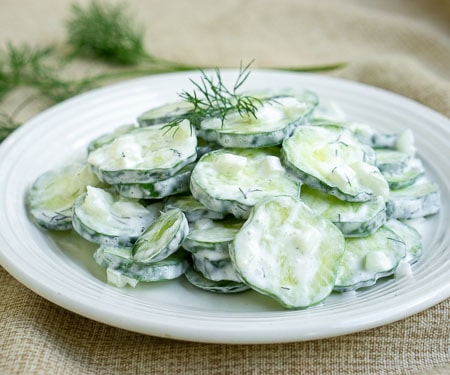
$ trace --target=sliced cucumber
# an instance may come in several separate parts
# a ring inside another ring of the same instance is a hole
[[[73,213],[73,227],[78,234],[87,240],[101,245],[117,247],[128,247],[133,246],[137,239],[146,229],[159,215],[159,211],[145,207],[137,201],[121,197],[118,194],[94,187],[88,186],[87,192],[79,197],[74,204]]]
[[[199,252],[192,254],[192,257],[194,268],[198,271],[205,277],[210,280],[215,281],[227,280],[231,281],[242,282],[235,270],[232,262],[229,256],[225,257],[221,259],[211,259],[205,256],[204,257],[202,252]]]
[[[137,120],[140,126],[149,126],[159,124],[164,124],[173,121],[190,112],[193,108],[192,104],[184,101],[179,101],[172,103],[168,103],[149,110],[145,112],[138,116]]]
[[[404,188],[396,190],[391,190],[389,198],[386,203],[387,217],[390,219],[412,219],[435,214],[440,211],[440,191],[438,185],[430,182],[426,177],[423,177],[418,179],[415,183]]]
[[[342,201],[330,195],[311,188],[303,184],[301,192],[301,199],[315,212],[323,216],[334,223],[342,232],[345,237],[361,237],[369,235],[375,232],[386,221],[386,206],[383,198],[379,196],[375,199],[365,202],[350,202]]]
[[[225,215],[223,213],[219,212],[212,211],[208,209],[191,195],[186,195],[184,196],[179,196],[169,197],[166,201],[166,209],[177,208],[181,209],[184,213],[189,223],[190,222],[196,222],[202,219],[223,219]]]
[[[299,126],[292,136],[283,142],[281,157],[282,162],[288,171],[295,175],[305,184],[316,189],[335,196],[339,199],[354,202],[369,201],[377,196],[388,197],[389,189],[387,182],[376,167],[366,162],[367,154],[367,147],[356,140],[348,130],[338,126]]]
[[[34,221],[41,227],[51,230],[67,230],[72,228],[72,209],[75,201],[79,196],[85,192],[88,185],[100,185],[100,181],[91,171],[87,164],[75,162],[47,172],[37,178],[27,193],[26,199],[29,213]]]
[[[412,264],[418,261],[421,256],[423,251],[422,238],[421,234],[413,227],[400,220],[393,219],[389,220],[385,223],[385,226],[392,230],[404,240],[406,247],[406,256],[405,261]]]
[[[204,155],[197,163],[192,173],[190,186],[192,195],[210,210],[220,212],[233,214],[236,218],[244,218],[248,217],[250,210],[258,201],[267,196],[282,195],[299,196],[300,183],[294,180],[285,170],[276,155],[279,150],[271,149],[221,149]]]
[[[144,263],[157,262],[167,257],[179,249],[188,234],[189,230],[188,223],[182,211],[178,209],[172,209],[161,214],[145,231],[138,239],[133,247],[133,260]]]
[[[345,251],[338,269],[338,273],[335,285],[334,290],[342,292],[354,290],[364,287],[370,286],[375,284],[379,278],[389,276],[394,274],[399,264],[406,257],[406,245],[403,239],[393,231],[386,226],[382,226],[378,231],[367,237],[346,239],[345,244]]]
[[[104,134],[98,137],[89,143],[87,149],[88,153],[90,153],[104,145],[105,145],[112,142],[116,138],[120,135],[125,134],[138,127],[134,124],[129,124],[127,125],[123,125],[116,128],[113,132]]]
[[[202,219],[193,224],[186,239],[183,243],[183,248],[194,254],[199,251],[206,250],[228,255],[228,248],[229,244],[234,238],[243,224],[243,221],[231,220],[218,220]]]
[[[117,137],[111,142],[96,149],[89,154],[88,160],[94,171],[102,181],[112,184],[146,183],[164,179],[174,175],[185,166],[195,161],[197,156],[196,152],[197,138],[191,129],[188,121],[183,121],[178,127],[176,132],[169,132],[161,126],[138,128]]]
[[[118,184],[113,186],[121,196],[125,197],[141,199],[159,199],[173,195],[189,191],[190,179],[194,164],[189,164],[176,173],[176,174],[165,179],[153,182],[136,184]]]
[[[305,308],[323,301],[331,292],[333,288],[340,260],[344,251],[344,237],[337,227],[328,220],[312,212],[300,199],[287,196],[279,196],[265,199],[256,204],[249,217],[230,246],[230,255],[239,277],[252,288],[279,301],[284,306],[288,308]]]
[[[282,95],[261,99],[261,103],[256,110],[255,116],[236,112],[229,114],[224,120],[217,118],[207,119],[201,122],[198,132],[198,136],[206,140],[215,142],[224,147],[231,148],[257,148],[269,146],[278,145],[291,134],[295,127],[304,121],[306,115],[310,113],[311,109],[310,105],[300,98],[295,96]]]
[[[102,267],[107,269],[107,274],[108,282],[117,286],[124,286],[124,281],[128,284],[134,286],[139,282],[150,282],[168,280],[174,279],[184,274],[189,265],[187,258],[187,253],[183,251],[178,251],[164,259],[157,262],[149,263],[144,263],[133,261],[131,248],[118,248],[101,246],[94,254],[94,258],[97,264]]]
[[[185,276],[188,281],[193,285],[200,289],[215,293],[220,293],[224,294],[233,293],[238,293],[246,291],[250,289],[247,285],[241,282],[238,282],[226,280],[216,281],[210,280],[206,278],[199,272],[195,270],[190,266],[185,272]]]
[[[382,172],[389,185],[390,189],[395,190],[401,189],[409,186],[413,184],[420,178],[425,175],[425,170],[422,163],[419,159],[415,158],[411,158],[408,162],[405,170],[400,173],[394,173]]]
[[[381,149],[375,149],[377,161],[377,166],[382,173],[391,175],[394,174],[400,174],[404,172],[408,167],[409,163],[411,159],[411,155],[397,150]]]

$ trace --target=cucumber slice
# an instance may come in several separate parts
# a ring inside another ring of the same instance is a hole
[[[282,162],[288,171],[295,175],[305,184],[316,189],[335,196],[339,199],[354,202],[368,201],[378,196],[387,197],[389,193],[388,184],[377,168],[365,161],[367,147],[356,140],[349,131],[341,127],[331,125],[325,126],[299,126],[292,136],[283,142],[281,157]]]
[[[412,155],[399,151],[395,150],[383,149],[375,149],[377,161],[377,166],[381,173],[390,175],[395,174],[400,174],[404,172],[408,167]]]
[[[89,143],[87,149],[88,153],[90,153],[104,145],[111,143],[116,138],[120,135],[125,134],[138,127],[134,124],[129,124],[127,125],[123,125],[116,128],[113,132],[104,134],[98,137]]]
[[[404,240],[406,247],[406,256],[405,261],[412,264],[418,261],[421,256],[423,251],[422,238],[421,234],[413,227],[400,220],[393,219],[386,221],[385,226],[392,230]]]
[[[379,278],[389,276],[394,274],[399,264],[406,257],[406,245],[403,239],[393,231],[386,226],[382,226],[378,231],[367,237],[346,239],[345,244],[345,252],[338,269],[334,290],[341,292],[350,291],[369,286],[374,285]]]
[[[253,289],[274,298],[287,308],[305,308],[323,301],[331,292],[333,288],[340,260],[344,251],[344,237],[337,227],[328,220],[314,213],[298,198],[287,196],[279,196],[267,198],[257,203],[248,219],[239,232],[230,246],[230,255],[236,270],[240,278]]]
[[[440,211],[440,191],[438,185],[430,182],[426,177],[422,177],[410,186],[397,190],[391,190],[389,198],[386,203],[386,208],[387,218],[392,219],[411,219],[418,218],[435,214]]]
[[[310,105],[300,98],[295,96],[279,95],[279,96],[261,99],[261,105],[258,106],[255,116],[236,112],[228,115],[224,120],[217,118],[207,119],[202,121],[197,132],[198,136],[206,140],[215,142],[224,147],[231,148],[257,148],[278,145],[291,134],[295,127],[304,121],[305,117],[311,110]]]
[[[164,124],[173,121],[190,112],[193,108],[192,104],[184,101],[179,101],[172,103],[168,103],[149,110],[145,112],[138,116],[137,120],[140,126],[144,127],[159,124]]]
[[[79,196],[85,192],[88,185],[99,185],[100,181],[91,171],[87,163],[75,162],[45,173],[37,178],[27,193],[26,200],[29,213],[36,224],[43,228],[51,230],[68,230],[72,228],[72,209],[75,201]]]
[[[124,198],[115,193],[98,188],[87,186],[87,192],[79,197],[74,204],[73,213],[73,227],[78,234],[87,240],[101,245],[117,247],[128,247],[133,246],[137,239],[145,230],[159,215],[159,211],[146,208],[135,200]]]
[[[132,260],[132,248],[118,248],[101,246],[94,254],[94,258],[97,264],[102,267],[107,269],[107,281],[112,284],[118,286],[124,286],[124,280],[129,285],[134,286],[139,282],[151,282],[175,279],[184,274],[189,265],[187,258],[187,253],[183,251],[178,251],[164,259],[157,262],[149,263],[145,263],[137,262]]]
[[[205,250],[228,255],[228,249],[229,243],[233,240],[243,224],[243,221],[231,220],[214,221],[209,219],[202,219],[191,226],[189,233],[186,239],[183,243],[183,248],[192,253],[195,253],[199,251]]]
[[[167,257],[172,254],[180,248],[187,235],[189,230],[188,223],[182,211],[178,209],[172,209],[161,214],[145,231],[138,239],[133,247],[133,260],[144,263],[157,262]]]
[[[276,155],[278,151],[273,149],[221,149],[204,155],[197,163],[192,173],[190,186],[192,195],[210,210],[220,212],[233,214],[237,218],[247,218],[251,208],[260,200],[268,196],[281,195],[299,196],[300,183],[294,180],[285,170]]]
[[[378,131],[369,125],[364,123],[352,122],[343,122],[341,125],[351,130],[356,139],[362,143],[374,148],[383,148],[394,149],[397,141],[399,137],[399,133],[382,133]]]
[[[181,169],[181,170],[174,175],[162,180],[147,183],[135,184],[118,184],[113,186],[121,196],[130,198],[143,199],[159,199],[173,195],[189,191],[190,179],[194,164],[189,164]]]
[[[187,195],[185,196],[179,196],[169,197],[166,201],[165,205],[166,209],[178,208],[182,210],[187,218],[188,222],[196,222],[202,219],[222,219],[226,216],[223,213],[219,212],[212,211],[208,209],[191,195]]]
[[[406,167],[404,171],[400,173],[394,173],[382,172],[382,173],[389,185],[390,189],[395,190],[401,189],[409,186],[413,184],[421,177],[425,175],[425,170],[422,163],[419,159],[415,158],[411,158],[408,162]]]
[[[235,270],[232,262],[229,256],[225,257],[221,259],[211,259],[203,255],[203,252],[198,252],[193,254],[192,255],[193,265],[195,269],[201,273],[205,277],[210,280],[215,281],[227,280],[231,281],[242,282]]]
[[[200,289],[215,293],[227,294],[230,293],[238,293],[246,291],[250,289],[247,285],[241,282],[229,281],[230,280],[213,281],[206,278],[199,272],[195,270],[190,266],[185,272],[185,277],[191,284]]]
[[[188,121],[183,121],[178,127],[176,132],[169,132],[161,126],[154,126],[134,129],[127,133],[118,136],[110,143],[106,144],[90,153],[88,157],[88,161],[97,175],[101,180],[110,184],[147,183],[165,179],[175,174],[185,166],[195,161],[197,156],[196,151],[197,139],[191,129]]]
[[[386,209],[384,199],[379,196],[375,199],[365,202],[350,202],[342,201],[330,195],[311,188],[303,184],[301,192],[301,199],[315,212],[323,216],[334,223],[341,231],[345,237],[361,237],[369,235],[375,232],[386,221]]]

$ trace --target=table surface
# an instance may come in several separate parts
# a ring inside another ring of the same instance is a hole
[[[205,0],[128,0],[128,10],[144,29],[145,47],[152,54],[161,58],[202,66],[237,67],[241,61],[254,60],[254,68],[265,67],[315,66],[345,62],[345,67],[324,74],[362,82],[404,95],[450,117],[450,44],[449,33],[450,2],[443,0],[422,1],[394,0],[371,1],[367,0],[320,1],[308,0],[223,0],[219,3]],[[63,374],[160,373],[213,374],[312,373],[335,374],[407,374],[411,373],[446,374],[450,372],[449,339],[449,299],[411,317],[385,326],[353,334],[326,339],[283,344],[247,345],[227,345],[194,343],[147,336],[115,328],[87,319],[53,304],[24,287],[0,267],[0,283],[2,290],[0,305],[0,374],[42,373]],[[71,1],[1,0],[0,5],[0,49],[8,42],[42,46],[52,44],[62,47],[65,42],[65,22],[69,14]],[[29,87],[21,87],[0,100],[0,113],[12,113],[28,97],[37,95]],[[88,71],[104,72],[115,68],[110,65],[82,58],[73,62],[66,72],[81,77]],[[39,97],[30,101],[18,114],[19,121],[27,121],[50,104]]]

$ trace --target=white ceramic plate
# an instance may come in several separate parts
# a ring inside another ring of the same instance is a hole
[[[177,92],[192,88],[189,79],[199,77],[195,72],[163,75],[128,81],[84,94],[47,110],[23,126],[0,146],[0,229],[0,261],[2,266],[23,284],[45,298],[76,313],[110,325],[151,335],[195,341],[222,343],[269,343],[308,340],[342,335],[383,325],[402,319],[434,305],[450,296],[450,235],[448,229],[449,218],[450,154],[450,121],[442,115],[412,101],[382,90],[356,83],[322,76],[268,71],[253,71],[245,88],[289,87],[298,86],[313,90],[323,99],[338,102],[352,119],[366,122],[384,131],[399,131],[408,127],[414,131],[419,154],[429,171],[429,177],[440,185],[442,194],[442,211],[423,224],[425,250],[422,259],[412,267],[412,275],[389,279],[365,290],[343,295],[332,295],[322,304],[305,310],[287,311],[270,299],[252,292],[235,295],[216,295],[195,289],[182,279],[121,289],[114,288],[104,283],[104,272],[92,260],[93,247],[67,234],[53,236],[36,228],[28,219],[24,205],[25,191],[38,175],[68,160],[84,155],[86,144],[95,137],[119,125],[135,121],[136,116],[149,108],[177,99]],[[235,80],[237,71],[223,71],[225,82]]]

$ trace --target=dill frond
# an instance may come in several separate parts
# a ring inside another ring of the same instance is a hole
[[[8,42],[4,48],[0,49],[0,100],[9,92],[21,85],[32,85],[39,80],[39,77],[51,74],[53,70],[46,61],[53,52],[53,47],[47,47],[43,48],[33,47],[27,44],[23,44],[15,45]]]
[[[149,57],[144,48],[143,37],[143,30],[136,27],[136,24],[132,18],[126,11],[126,4],[122,3],[114,4],[109,4],[98,0],[94,0],[85,8],[73,3],[71,10],[71,15],[66,24],[67,36],[67,42],[74,50],[75,54],[89,55],[104,59],[110,62],[114,62],[127,65],[133,65]]]
[[[225,120],[228,115],[232,113],[237,113],[242,117],[248,116],[256,119],[258,109],[262,103],[261,99],[251,96],[239,94],[239,91],[250,75],[250,66],[253,61],[245,66],[240,65],[238,75],[231,89],[228,88],[223,81],[219,68],[214,69],[215,76],[209,76],[204,70],[200,70],[201,74],[199,83],[190,78],[190,80],[194,87],[193,92],[183,91],[179,94],[181,99],[192,105],[193,109],[189,112],[163,126],[169,130],[176,130],[180,123],[186,119],[190,121],[192,127],[198,126],[204,119],[213,118],[218,118],[223,126]]]

